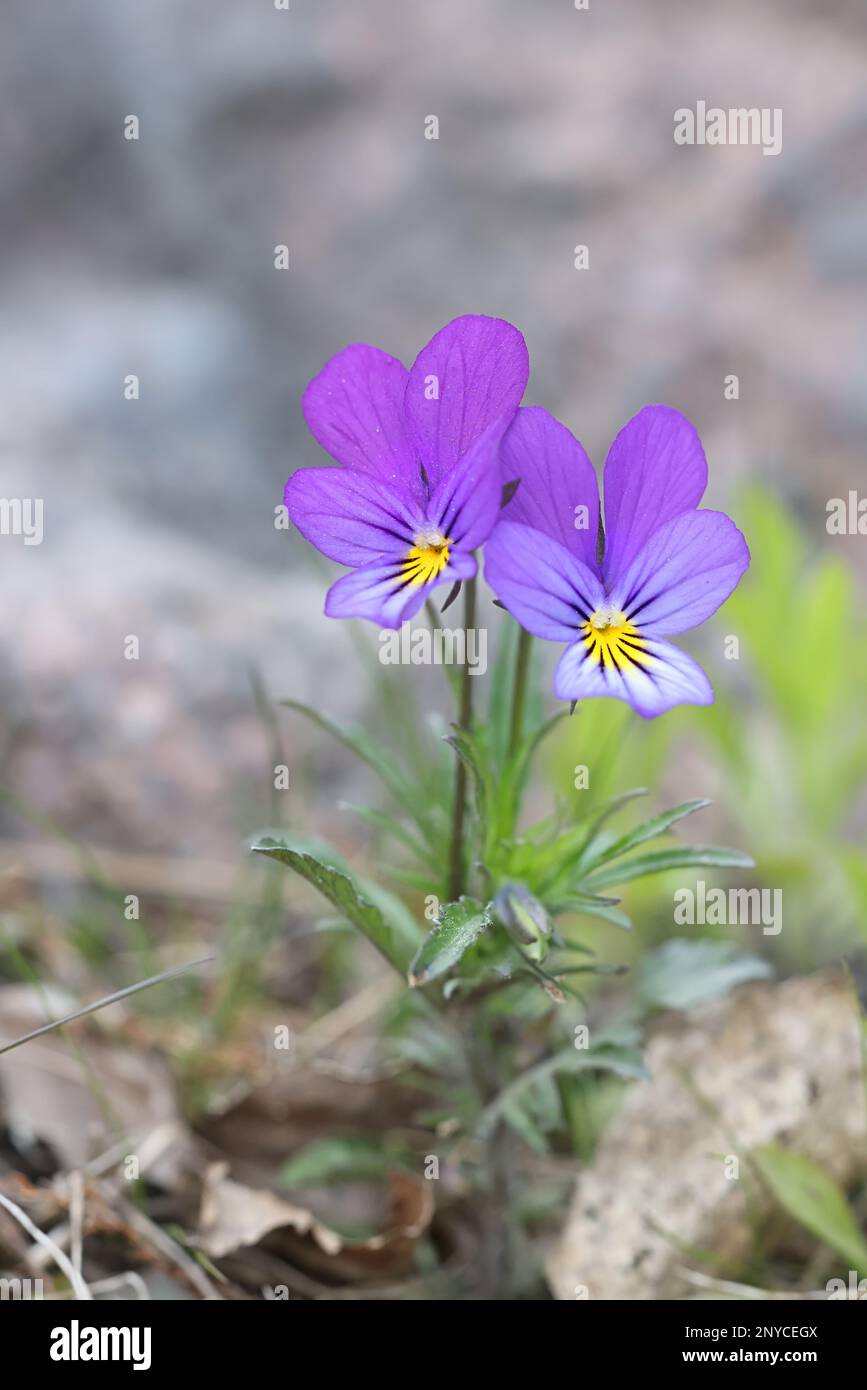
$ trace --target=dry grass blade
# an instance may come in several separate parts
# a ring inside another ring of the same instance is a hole
[[[829,1297],[826,1290],[799,1291],[795,1290],[773,1290],[714,1277],[703,1272],[682,1267],[679,1272],[687,1282],[699,1288],[710,1291],[734,1300],[765,1301],[794,1301],[825,1300]]]
[[[115,1204],[124,1219],[182,1272],[203,1299],[210,1301],[223,1301],[222,1297],[201,1267],[178,1242],[127,1199],[116,1195]]]
[[[0,1192],[0,1203],[31,1237],[48,1252],[56,1265],[68,1278],[78,1300],[92,1300],[92,1294],[81,1275],[61,1248],[34,1224],[23,1210]]]
[[[0,1047],[0,1055],[16,1048],[27,1042],[150,987],[176,977],[213,960],[214,956],[207,956],[200,959],[171,969],[124,988],[91,1004],[66,1015],[24,1035],[17,1039]]]

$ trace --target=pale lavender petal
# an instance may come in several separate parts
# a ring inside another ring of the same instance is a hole
[[[426,509],[426,514],[432,524],[463,550],[473,550],[485,542],[497,523],[501,510],[502,485],[498,454],[501,439],[509,424],[510,416],[503,416],[492,424],[437,486]]]
[[[504,511],[504,519],[528,525],[551,536],[591,568],[595,569],[599,510],[599,494],[595,470],[582,446],[568,429],[541,407],[519,408],[505,436],[500,452],[502,478],[504,482],[520,479],[518,489]]]
[[[742,534],[725,513],[701,509],[684,513],[657,530],[628,569],[612,588],[610,601],[613,608],[622,610],[643,635],[667,636],[683,632],[703,622],[728,598],[750,563],[749,550]]]
[[[372,475],[384,481],[400,482],[414,491],[420,491],[420,480],[416,454],[409,437],[403,405],[408,377],[407,369],[398,360],[372,346],[357,344],[347,347],[333,357],[307,387],[302,406],[307,425],[320,444],[340,463]]]
[[[709,705],[715,700],[713,690],[702,668],[681,650],[666,642],[650,640],[643,642],[639,663],[623,656],[609,663],[592,659],[582,639],[570,645],[563,654],[555,671],[554,691],[558,698],[568,700],[609,697],[624,701],[645,718],[654,717],[681,703]]]
[[[405,554],[423,523],[423,513],[410,494],[393,485],[385,485],[362,473],[336,468],[300,469],[288,479],[284,492],[284,501],[291,519],[308,541],[329,558],[348,565],[361,565],[391,554]]]
[[[690,422],[676,410],[661,404],[645,407],[623,427],[611,446],[604,469],[604,495],[606,540],[603,570],[609,584],[625,571],[654,532],[666,521],[697,506],[707,486],[707,463],[698,434]]]
[[[485,549],[485,577],[500,601],[524,628],[535,635],[549,640],[572,641],[577,631],[604,601],[604,591],[596,574],[561,545],[540,532],[522,524],[502,520],[496,528]]]
[[[419,610],[432,590],[442,585],[472,578],[476,571],[476,563],[472,556],[461,554],[455,556],[433,582],[426,584],[414,584],[406,582],[403,559],[366,565],[343,576],[332,585],[326,598],[325,611],[327,616],[339,618],[351,617],[368,619],[385,628],[397,628]]]
[[[494,421],[517,409],[528,380],[529,363],[526,345],[519,331],[503,320],[477,315],[459,317],[441,329],[420,353],[410,371],[404,407],[417,450],[433,489]]]

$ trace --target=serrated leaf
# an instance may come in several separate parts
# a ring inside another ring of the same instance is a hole
[[[388,921],[378,905],[366,898],[352,874],[342,864],[339,868],[308,852],[303,841],[295,842],[287,836],[262,836],[250,847],[253,851],[271,858],[292,869],[316,888],[357,930],[361,931],[397,970],[404,975],[415,943],[407,938],[406,920]]]
[[[668,941],[647,956],[639,970],[638,1001],[645,1009],[670,1008],[685,1010],[713,998],[722,996],[743,982],[771,977],[773,972],[769,963],[761,958],[742,951],[734,942],[711,939],[693,940],[677,938]]]
[[[675,848],[656,851],[619,862],[590,873],[581,883],[582,889],[595,893],[600,889],[628,882],[645,876],[678,868],[706,867],[751,869],[755,867],[753,859],[740,851],[722,847],[680,846]]]
[[[487,909],[471,898],[463,897],[457,901],[447,904],[442,910],[432,930],[419,949],[409,969],[408,979],[411,987],[424,985],[448,972],[494,923]]]
[[[772,1144],[753,1151],[752,1158],[780,1205],[803,1227],[832,1249],[852,1268],[867,1276],[867,1241],[851,1208],[839,1187],[812,1161]]]

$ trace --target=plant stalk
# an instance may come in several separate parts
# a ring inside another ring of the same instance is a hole
[[[515,666],[510,726],[509,754],[515,754],[520,744],[523,728],[526,693],[530,664],[530,655],[532,643],[532,635],[521,626],[519,635]]]
[[[512,1135],[505,1121],[499,1120],[481,1140],[479,1157],[480,1205],[478,1280],[481,1298],[507,1300],[512,1299],[518,1280],[515,1234],[512,1228],[515,1148]],[[478,1013],[472,1018],[465,1009],[459,1029],[467,1078],[482,1113],[502,1091],[503,1080],[498,1063],[498,1048],[484,1027]],[[502,1047],[507,1049],[512,1041],[502,1038]]]
[[[465,864],[463,840],[467,785],[466,766],[459,756],[456,764],[448,886],[449,901],[456,901],[463,891],[465,884]],[[458,726],[467,732],[470,728],[472,719],[472,677],[468,657],[468,633],[475,625],[476,603],[476,577],[464,584],[464,605],[465,659],[461,679],[458,718]]]

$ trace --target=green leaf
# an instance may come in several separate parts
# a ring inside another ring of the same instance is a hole
[[[647,820],[623,836],[594,853],[591,845],[587,856],[582,855],[579,866],[581,871],[606,863],[625,854],[640,845],[663,834],[679,821],[711,804],[706,798],[687,801]]]
[[[453,748],[469,772],[481,840],[485,842],[490,821],[490,812],[495,799],[496,791],[489,756],[482,742],[481,726],[472,732],[452,724],[451,732],[445,739],[446,743]]]
[[[388,749],[369,735],[365,730],[343,727],[304,703],[294,700],[281,701],[283,706],[301,713],[318,727],[332,736],[374,771],[397,801],[422,828],[426,828],[427,822],[422,808],[425,803],[418,798],[414,787]]]
[[[549,1148],[544,1132],[531,1112],[517,1103],[512,1103],[505,1106],[502,1112],[502,1116],[529,1148],[542,1155],[548,1154]]]
[[[304,841],[297,841],[286,835],[278,837],[262,836],[250,848],[255,852],[267,856],[292,869],[319,890],[322,894],[357,930],[361,931],[403,976],[416,942],[408,940],[405,920],[389,921],[377,905],[364,896],[354,876],[342,866],[336,852],[334,856],[341,864],[339,868],[310,853]]]
[[[551,886],[563,879],[585,851],[605,822],[631,800],[646,794],[646,788],[634,788],[626,791],[612,798],[585,815],[549,843],[539,847],[534,855],[534,867],[538,881],[543,878],[546,885]]]
[[[562,977],[579,974],[606,975],[622,975],[629,972],[629,966],[622,964],[590,963],[580,965],[568,966],[555,965],[550,967],[555,981],[560,981]]]
[[[722,995],[745,981],[767,978],[773,974],[770,964],[759,957],[743,952],[734,942],[711,939],[691,940],[676,938],[668,941],[645,958],[639,973],[638,1002],[646,1009],[664,1008],[685,1009]]]
[[[867,1241],[844,1195],[834,1181],[813,1162],[774,1145],[768,1145],[752,1152],[752,1158],[779,1203],[803,1227],[832,1249],[852,1268],[867,1276]]]
[[[500,1092],[499,1096],[486,1107],[480,1118],[478,1132],[483,1137],[491,1131],[499,1119],[506,1118],[519,1102],[524,1103],[524,1093],[539,1085],[548,1083],[554,1076],[595,1070],[609,1072],[625,1079],[648,1079],[648,1073],[640,1053],[634,1048],[606,1043],[590,1049],[564,1048],[542,1062],[522,1073]]]
[[[582,893],[573,893],[558,902],[551,910],[556,915],[567,912],[599,918],[623,929],[631,930],[633,925],[629,917],[617,909],[619,899],[599,897]]]
[[[362,896],[375,906],[395,931],[403,944],[404,949],[410,953],[414,952],[423,936],[424,929],[420,922],[401,897],[379,883],[365,876],[354,875],[355,882]]]
[[[431,876],[430,871],[413,870],[409,868],[400,868],[382,864],[379,871],[385,876],[395,883],[412,889],[416,892],[426,896],[431,892]]]
[[[499,785],[498,792],[492,803],[495,823],[495,838],[503,838],[512,834],[518,816],[522,791],[528,774],[530,763],[540,744],[568,715],[563,711],[555,714],[528,734],[523,737],[514,755],[506,759]]]
[[[487,909],[471,898],[463,897],[456,902],[449,903],[442,909],[432,930],[413,959],[408,976],[410,986],[417,987],[428,983],[444,974],[460,961],[463,956],[492,925],[493,921]]]
[[[843,845],[840,849],[840,860],[856,909],[856,922],[862,934],[867,932],[867,857],[862,850]]]
[[[594,893],[603,888],[624,883],[652,874],[678,868],[707,867],[755,868],[752,858],[740,851],[727,848],[698,846],[692,847],[685,846],[656,851],[614,864],[591,873],[581,884],[583,889]]]
[[[408,1152],[395,1146],[389,1146],[378,1140],[358,1138],[327,1138],[313,1142],[292,1158],[280,1169],[277,1180],[281,1186],[296,1188],[310,1187],[338,1183],[381,1179],[396,1168],[406,1167],[408,1159]]]
[[[393,817],[377,809],[342,801],[339,805],[340,810],[348,811],[405,845],[422,863],[433,865],[434,857],[430,848],[426,846]]]

